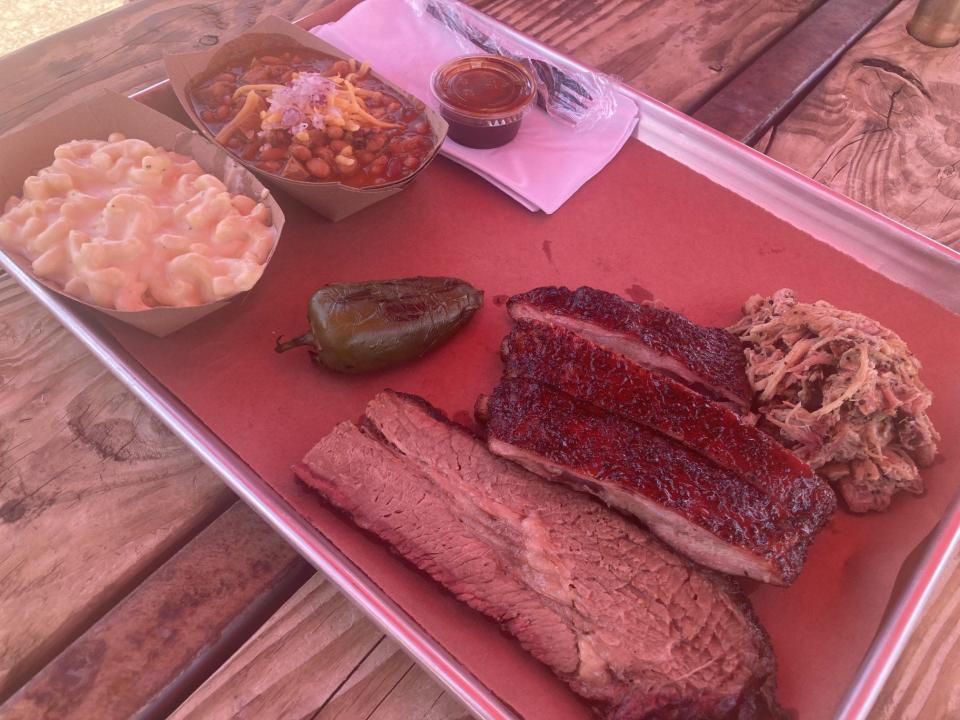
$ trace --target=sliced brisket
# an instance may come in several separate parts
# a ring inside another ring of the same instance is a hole
[[[639,366],[620,355],[565,329],[534,323],[519,323],[505,340],[502,349],[506,376],[527,378],[547,385],[679,441],[721,467],[733,472],[768,496],[795,517],[798,529],[811,534],[819,529],[836,506],[836,497],[830,487],[808,466],[765,433],[741,421],[736,414],[668,377]]]
[[[575,488],[592,492],[609,504],[637,517],[665,542],[693,560],[716,570],[781,585],[789,584],[801,570],[809,536],[794,529],[791,514],[761,491],[672,439],[535,382],[518,378],[505,378],[477,412],[486,423],[490,450],[544,477],[562,481]]]
[[[725,329],[699,326],[679,313],[649,304],[630,302],[612,293],[585,287],[572,291],[564,287],[542,287],[512,297],[507,304],[511,316],[518,321],[534,321],[567,328],[646,367],[669,375],[714,399],[731,403],[738,410],[749,410],[753,393],[746,374],[746,362],[741,342]]]
[[[588,496],[545,481],[489,453],[483,442],[448,420],[419,399],[387,391],[368,405],[364,429],[344,422],[314,447],[295,471],[361,525],[389,542],[399,553],[447,587],[461,600],[498,620],[531,653],[554,670],[606,718],[628,720],[651,718],[763,718],[780,716],[774,697],[774,661],[769,643],[746,602],[732,583],[671,552],[650,534]]]

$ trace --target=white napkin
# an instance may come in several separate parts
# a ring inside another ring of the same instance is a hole
[[[587,181],[601,170],[617,153],[632,133],[637,120],[637,106],[632,100],[617,93],[615,113],[580,132],[562,122],[554,119],[538,108],[531,109],[525,117],[517,137],[503,147],[483,150],[468,148],[446,139],[441,153],[472,170],[530,209],[553,213]],[[311,32],[359,60],[369,61],[375,71],[401,88],[436,108],[429,82],[434,69],[445,61],[464,54],[462,42],[456,34],[428,16],[421,16],[404,0],[365,0],[336,22],[313,28]]]

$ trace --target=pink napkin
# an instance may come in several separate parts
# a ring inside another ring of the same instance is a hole
[[[549,116],[537,107],[529,111],[515,140],[500,148],[481,150],[467,148],[447,139],[441,150],[443,154],[477,173],[530,209],[553,213],[587,181],[601,170],[617,153],[632,133],[637,119],[637,105],[629,98],[617,92],[614,113],[582,131]],[[418,14],[406,0],[364,0],[337,22],[313,28],[311,32],[359,60],[369,61],[375,71],[408,92],[437,108],[428,85],[435,67],[450,59],[465,54],[462,39],[429,16]]]

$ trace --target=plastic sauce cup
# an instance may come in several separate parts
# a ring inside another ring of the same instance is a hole
[[[431,78],[432,92],[439,104],[440,114],[449,124],[448,137],[459,144],[474,148],[494,148],[508,143],[517,135],[524,115],[536,96],[536,83],[531,73],[521,64],[505,57],[490,55],[476,55],[456,58],[437,68]]]

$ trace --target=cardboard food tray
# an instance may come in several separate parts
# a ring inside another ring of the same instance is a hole
[[[53,162],[55,147],[72,140],[85,139],[106,140],[111,133],[118,132],[191,157],[207,172],[221,179],[231,193],[246,195],[266,205],[270,212],[275,245],[265,263],[270,263],[284,225],[284,215],[280,207],[262,184],[222,149],[173,119],[123,95],[102,90],[89,99],[18,131],[0,137],[0,157],[4,158],[0,172],[0,196],[4,201],[12,195],[22,196],[24,179]],[[63,293],[57,284],[37,279],[45,288],[78,304],[122,321],[159,337],[169,334],[243,297],[245,292],[228,299],[193,307],[161,307],[138,311],[121,311],[90,304]],[[32,273],[30,261],[12,252],[7,258],[25,273]]]
[[[499,377],[498,343],[510,325],[502,304],[505,295],[541,284],[589,284],[639,299],[653,296],[700,322],[724,326],[734,320],[746,296],[792,286],[806,300],[821,298],[872,316],[901,334],[924,363],[923,379],[936,394],[931,416],[944,438],[939,464],[923,472],[929,490],[923,497],[899,497],[888,512],[859,518],[840,511],[817,539],[800,580],[790,589],[744,585],[778,655],[779,700],[802,719],[865,717],[960,534],[960,458],[951,451],[960,428],[960,391],[952,362],[960,350],[959,256],[646,98],[635,94],[641,113],[638,138],[554,216],[531,215],[468,171],[441,158],[405,193],[332,227],[295,203],[287,203],[288,231],[260,290],[243,303],[161,341],[110,321],[101,327],[9,265],[9,270],[252,506],[480,717],[556,720],[590,717],[578,698],[491,622],[460,603],[295,483],[289,469],[336,421],[358,417],[366,401],[384,386],[422,394],[458,419],[466,419],[476,394],[489,390]],[[351,378],[319,370],[304,355],[272,353],[274,338],[303,331],[309,293],[326,282],[419,274],[458,274],[486,291],[487,304],[455,339],[423,360],[386,373]],[[142,99],[174,115],[181,111],[165,85]],[[574,63],[538,45],[537,50],[569,65]],[[186,370],[178,360],[188,351],[193,361]],[[334,3],[342,14],[352,3]]]
[[[189,94],[193,84],[227,65],[234,59],[247,56],[255,52],[299,46],[342,59],[349,59],[348,55],[300,27],[275,16],[268,16],[241,35],[211,50],[201,52],[165,55],[164,61],[172,87],[181,105],[193,122],[210,141],[216,143],[215,134],[209,130],[197,114]],[[416,98],[378,75],[375,68],[371,68],[370,75],[391,89],[397,95],[424,106],[426,115],[436,139],[434,146],[417,171],[400,180],[380,186],[365,188],[355,188],[336,182],[309,182],[288,179],[259,169],[254,163],[235,158],[270,185],[283,190],[330,220],[340,220],[371,205],[401,192],[429,165],[439,151],[448,129],[446,121],[420,99]]]

